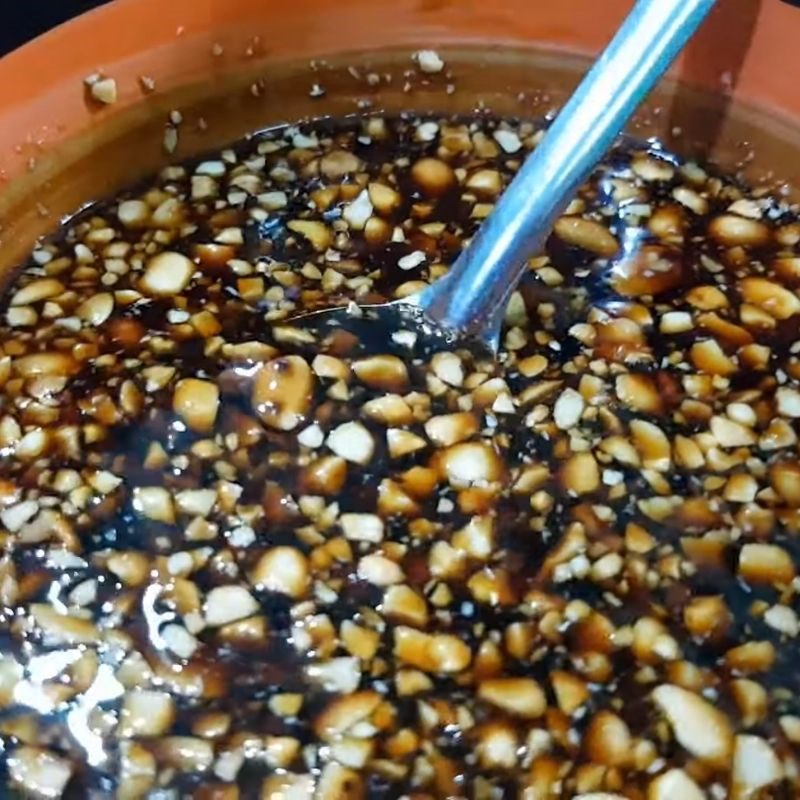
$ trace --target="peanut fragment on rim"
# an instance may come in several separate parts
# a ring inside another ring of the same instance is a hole
[[[415,52],[413,58],[417,63],[421,71],[425,73],[432,74],[441,72],[444,68],[445,64],[437,52],[429,49],[426,49]]]
[[[94,79],[89,83],[89,87],[92,98],[106,105],[110,105],[116,102],[118,94],[116,81],[112,77]]]

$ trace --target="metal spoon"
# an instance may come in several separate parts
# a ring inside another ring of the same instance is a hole
[[[555,120],[542,141],[526,161],[468,247],[445,276],[415,296],[382,305],[330,309],[300,318],[319,332],[326,328],[362,326],[364,318],[380,322],[380,331],[372,329],[369,338],[380,338],[396,330],[412,331],[423,350],[439,349],[462,340],[483,344],[496,353],[506,304],[526,269],[528,259],[541,251],[555,222],[610,147],[630,117],[700,25],[717,0],[639,0],[614,37]]]

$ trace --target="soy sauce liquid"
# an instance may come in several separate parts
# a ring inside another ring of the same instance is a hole
[[[85,580],[96,579],[96,597],[86,606],[93,619],[130,637],[125,652],[106,643],[84,645],[116,674],[126,658],[142,659],[160,676],[150,687],[173,693],[176,715],[165,735],[195,737],[197,720],[213,711],[230,715],[226,732],[211,741],[216,759],[243,731],[254,737],[290,737],[300,744],[289,771],[317,774],[325,763],[313,722],[336,695],[308,682],[303,669],[320,654],[293,646],[305,619],[284,594],[251,588],[269,632],[266,641],[231,640],[209,627],[197,632],[198,649],[185,661],[156,644],[166,623],[183,619],[174,591],[147,592],[163,575],[127,588],[105,565],[107,550],[144,552],[151,558],[207,548],[212,552],[188,579],[199,596],[248,575],[266,548],[287,544],[310,555],[319,542],[297,531],[310,523],[298,506],[309,458],[295,432],[262,425],[251,404],[253,360],[230,358],[208,341],[216,336],[228,346],[258,341],[311,362],[322,351],[349,362],[379,351],[398,355],[407,363],[410,390],[429,396],[430,352],[412,352],[393,343],[386,327],[355,324],[347,336],[321,336],[314,343],[286,343],[274,330],[295,314],[353,302],[378,304],[393,298],[400,282],[429,280],[437,265],[450,265],[479,224],[478,199],[459,182],[437,198],[425,197],[411,179],[409,166],[423,156],[446,157],[456,170],[497,169],[507,184],[525,153],[503,153],[490,135],[502,122],[489,116],[442,122],[434,142],[417,141],[418,118],[388,119],[384,139],[371,136],[365,119],[323,120],[301,128],[319,141],[310,158],[290,146],[259,154],[259,144],[292,139],[292,131],[274,129],[233,146],[217,201],[191,201],[191,176],[199,161],[153,179],[121,197],[141,197],[152,187],[182,199],[182,224],[171,230],[166,247],[196,259],[199,273],[179,298],[145,298],[116,308],[98,332],[98,352],[55,394],[53,429],[97,419],[92,404],[130,378],[146,398],[138,412],[124,412],[104,425],[104,436],[69,455],[54,445],[44,459],[25,463],[9,452],[0,464],[0,480],[24,495],[58,497],[51,487],[57,470],[108,470],[123,477],[122,487],[71,515],[79,543],[74,564],[53,564],[47,541],[35,547],[6,535],[5,554],[19,581],[18,602],[3,609],[2,649],[31,674],[31,658],[57,661],[67,647],[49,644],[26,621],[31,603],[56,603]],[[439,580],[430,572],[431,548],[468,524],[476,512],[458,489],[440,480],[414,515],[435,525],[431,539],[414,534],[403,515],[386,518],[384,541],[402,544],[403,582],[426,598],[431,610],[430,632],[449,632],[468,644],[476,658],[487,641],[504,653],[501,675],[536,679],[557,707],[550,680],[554,670],[580,675],[580,663],[600,651],[609,661],[612,678],[594,682],[582,712],[568,721],[571,738],[554,742],[552,757],[578,765],[592,760],[581,743],[593,714],[611,708],[636,735],[653,739],[665,767],[685,767],[690,759],[674,740],[662,740],[650,695],[655,685],[670,680],[669,666],[654,662],[657,678],[646,682],[630,649],[595,640],[589,623],[566,624],[558,642],[538,634],[528,656],[516,659],[502,649],[509,626],[539,622],[532,600],[538,592],[559,607],[580,599],[619,631],[650,615],[660,620],[688,661],[704,673],[715,705],[738,726],[741,714],[732,696],[725,653],[749,640],[774,644],[774,664],[752,678],[768,692],[768,712],[746,732],[766,738],[783,757],[796,757],[778,719],[800,714],[797,639],[783,636],[752,611],[759,603],[797,605],[792,592],[744,581],[736,573],[741,540],[777,543],[800,565],[796,512],[778,499],[765,504],[774,514],[769,530],[747,529],[741,508],[707,487],[710,470],[669,469],[657,491],[640,467],[609,464],[628,491],[611,500],[607,483],[580,497],[563,488],[564,435],[527,420],[532,408],[519,405],[511,414],[480,407],[481,436],[500,452],[507,475],[481,511],[495,518],[496,539],[489,566],[504,582],[502,602],[477,602],[467,577],[484,566],[470,561],[463,578]],[[759,247],[730,247],[708,236],[709,224],[748,190],[729,177],[688,178],[680,160],[654,144],[625,140],[613,150],[580,194],[582,215],[606,226],[621,245],[617,255],[607,258],[553,236],[546,247],[548,277],[534,267],[519,288],[528,340],[491,362],[484,354],[461,353],[466,369],[504,379],[513,399],[545,379],[579,390],[593,360],[607,361],[610,375],[629,370],[649,377],[665,403],[657,422],[670,441],[706,430],[707,422],[681,413],[689,365],[670,360],[708,330],[662,335],[657,322],[668,310],[684,310],[692,287],[716,284],[730,303],[719,315],[735,323],[739,276],[757,273],[795,250],[772,237]],[[477,702],[472,680],[434,675],[422,698],[468,708],[476,726],[424,729],[417,697],[401,697],[395,687],[394,625],[380,618],[384,590],[359,578],[354,559],[324,567],[313,577],[333,588],[306,613],[325,617],[336,632],[347,620],[380,630],[376,659],[363,668],[359,690],[376,689],[394,707],[395,723],[376,735],[375,757],[387,758],[387,740],[402,727],[420,732],[419,759],[435,753],[453,768],[457,797],[512,797],[527,784],[527,766],[485,768],[476,756],[482,724],[498,720],[514,729],[522,748],[532,727],[547,728],[554,720],[522,721]],[[93,742],[76,723],[81,694],[42,712],[12,700],[0,712],[4,768],[22,744],[39,744],[73,764],[64,798],[113,797],[120,784],[122,755],[115,727],[121,696],[96,703],[102,754],[88,764]],[[377,243],[355,232],[321,252],[287,226],[290,220],[310,216],[336,229],[347,201],[340,197],[323,210],[309,209],[313,192],[335,183],[306,165],[321,153],[340,148],[357,156],[368,179],[391,182],[402,200],[387,220],[394,234]],[[394,460],[387,452],[385,426],[363,418],[361,408],[381,393],[353,382],[348,400],[330,400],[330,381],[316,381],[312,415],[326,432],[351,419],[362,419],[376,443],[370,463],[348,468],[346,482],[331,498],[341,513],[375,511],[382,481],[430,464],[434,447]],[[221,480],[242,487],[235,506],[261,509],[246,515],[254,537],[242,547],[229,543],[236,513],[211,512],[216,531],[200,541],[187,539],[188,515],[172,523],[150,520],[134,510],[133,487],[166,487],[170,492],[219,486]],[[213,785],[235,784],[242,799],[260,796],[262,781],[276,771],[262,758],[247,758],[233,780],[170,767],[158,738],[138,741],[154,757],[157,772],[146,798],[210,797]],[[580,578],[557,583],[544,566],[572,523],[586,528],[589,554],[618,551],[656,577],[602,581]],[[798,318],[795,314],[752,338],[771,350],[765,369],[739,369],[710,401],[716,408],[753,390],[755,402],[771,402],[778,370],[792,377]],[[179,377],[200,377],[219,386],[220,404],[211,435],[188,430],[172,407],[172,388]],[[136,252],[146,234],[118,225],[115,199],[93,205],[47,241],[54,258],[69,252],[103,221]],[[722,634],[694,638],[685,629],[684,612],[691,599],[720,595],[732,619]],[[258,194],[231,202],[232,170],[249,160],[264,189],[286,191],[286,206],[257,216]],[[399,798],[414,791],[411,771],[399,780],[367,764],[352,797]],[[247,277],[292,273],[281,294],[244,300],[239,283],[241,263],[257,266]],[[189,334],[169,317],[176,308],[192,314],[211,308],[219,329],[211,336]],[[552,502],[534,508],[531,492],[514,492],[514,481],[531,462],[547,466],[547,478],[536,488]],[[233,266],[197,250],[230,228],[242,229]],[[764,201],[764,223],[773,233],[797,225],[796,210],[780,200]],[[687,557],[683,540],[722,530],[728,542],[704,560]],[[681,498],[683,506],[659,522],[643,513],[637,501],[659,495]],[[626,551],[625,534],[632,524],[643,526],[657,544],[640,559]],[[689,184],[708,201],[706,213],[692,213],[675,201],[674,189]],[[643,179],[631,165],[645,157],[673,167],[668,180]],[[664,206],[676,210],[676,233],[659,237],[647,222]],[[168,366],[176,371],[168,386],[146,392],[143,367]],[[308,263],[346,277],[327,292],[301,272]],[[643,414],[629,410],[609,391],[604,401],[622,431]],[[459,141],[483,133],[483,154],[448,150],[444,127]],[[275,714],[269,701],[286,692],[303,696],[297,716]],[[429,416],[460,410],[453,392],[429,398]],[[597,415],[581,424],[584,439],[609,435],[609,421]],[[59,279],[80,295],[93,291],[73,265]],[[628,339],[603,335],[609,320],[636,319]],[[30,334],[52,343],[58,335],[41,320],[41,331],[2,329],[14,341]],[[629,768],[623,787],[643,794],[650,777]],[[446,796],[454,790],[432,780],[419,785],[420,797]],[[540,375],[524,375],[519,364],[538,354],[548,361]],[[659,574],[659,559],[679,555],[680,575]],[[764,790],[770,799],[795,796],[789,780]],[[426,258],[400,275],[398,260],[419,249]],[[573,334],[578,324],[592,324],[598,332],[591,346]],[[214,437],[220,451],[212,458],[198,458],[198,443]],[[137,287],[136,269],[120,275],[113,291]],[[173,691],[168,674],[196,682],[200,689]],[[5,391],[0,408],[19,416],[19,398]],[[33,742],[14,727],[33,714]],[[33,260],[22,268],[20,284],[42,271]],[[575,791],[574,771],[568,769],[562,785],[565,798]],[[434,598],[444,582],[452,599],[437,610]],[[270,171],[288,162],[295,176],[278,180]],[[659,262],[655,274],[640,257],[648,249]],[[405,427],[424,436],[422,419]],[[354,277],[370,278],[359,289],[347,282]],[[534,136],[535,126],[522,127],[521,140]],[[727,775],[703,776],[726,787]],[[636,190],[619,200],[621,183]],[[155,443],[167,459],[152,459]],[[435,235],[425,224],[444,223]]]

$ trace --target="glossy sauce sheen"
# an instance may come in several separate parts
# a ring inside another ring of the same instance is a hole
[[[493,120],[408,119],[350,119],[266,132],[206,161],[171,169],[120,198],[91,207],[38,247],[6,294],[0,331],[0,602],[2,606],[0,709],[4,794],[78,798],[553,798],[794,798],[800,730],[797,589],[800,474],[796,433],[799,415],[800,226],[795,210],[767,191],[754,191],[652,147],[624,141],[584,187],[513,298],[497,362],[475,352],[425,352],[368,318],[333,332],[290,321],[297,314],[351,302],[376,303],[409,294],[446,271],[541,134],[535,125]]]

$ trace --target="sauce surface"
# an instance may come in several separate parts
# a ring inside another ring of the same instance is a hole
[[[407,296],[445,273],[543,132],[538,126],[483,117],[465,120],[356,118],[267,131],[205,160],[173,167],[121,197],[94,205],[37,247],[4,297],[0,327],[0,783],[19,796],[81,798],[525,798],[790,798],[798,794],[800,486],[797,428],[800,417],[800,225],[796,207],[648,145],[623,141],[582,189],[512,299],[497,362],[464,350],[420,353],[406,331],[391,338],[365,321],[349,330],[315,333],[290,321],[298,312]]]

